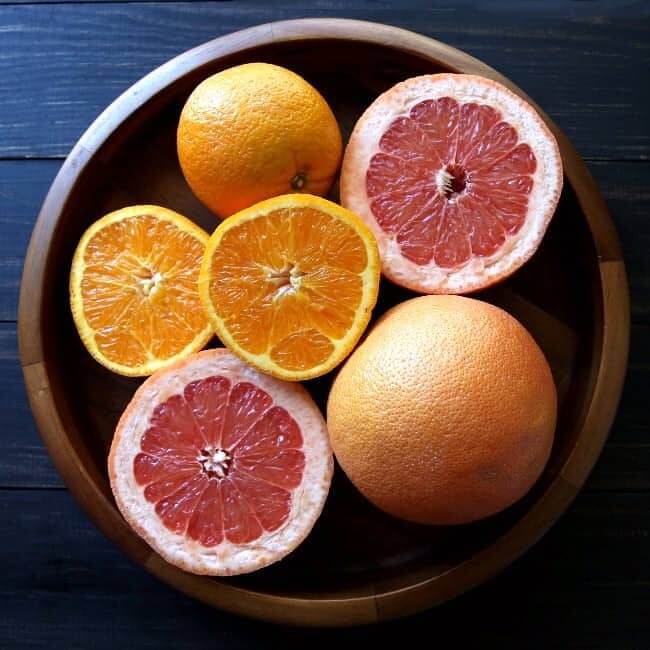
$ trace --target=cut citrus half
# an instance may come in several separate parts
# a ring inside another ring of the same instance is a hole
[[[563,178],[561,158],[555,138],[533,107],[502,85],[481,77],[457,74],[438,74],[416,77],[398,84],[377,98],[357,122],[346,150],[341,175],[341,203],[362,217],[377,237],[385,275],[400,285],[426,293],[460,293],[479,290],[510,275],[533,255],[538,247],[559,200]]]
[[[225,220],[211,236],[201,268],[199,283],[200,296],[217,334],[227,347],[260,370],[286,380],[303,380],[324,374],[340,363],[358,341],[367,324],[377,298],[380,271],[377,246],[371,231],[356,215],[325,199],[305,194],[290,194],[263,201]]]
[[[208,235],[191,221],[172,211],[152,204],[122,208],[99,219],[83,235],[73,258],[70,280],[70,300],[73,317],[83,343],[97,361],[114,372],[129,376],[149,375],[156,370],[204,347],[213,334],[198,294],[198,274]]]
[[[277,561],[294,549],[309,533],[322,510],[330,486],[333,464],[325,422],[314,402],[300,385],[286,382],[261,374],[224,349],[200,352],[152,375],[138,390],[118,423],[109,457],[109,476],[117,504],[128,523],[168,562],[196,574],[229,575],[253,571]]]

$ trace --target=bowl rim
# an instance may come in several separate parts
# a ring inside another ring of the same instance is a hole
[[[564,134],[524,92],[490,66],[453,47],[411,31],[374,22],[333,18],[308,18],[267,23],[225,35],[188,50],[155,69],[125,91],[101,113],[73,147],[52,184],[40,210],[28,248],[21,282],[18,325],[20,359],[32,412],[46,447],[67,486],[95,525],[133,559],[168,584],[197,599],[230,612],[277,623],[319,626],[342,626],[371,623],[413,614],[448,600],[481,583],[505,568],[538,540],[571,504],[600,454],[616,412],[626,372],[630,324],[629,294],[624,264],[616,230],[600,192],[587,167]],[[277,595],[241,588],[226,581],[191,575],[166,563],[132,532],[119,514],[111,498],[70,441],[58,413],[41,336],[45,276],[50,243],[68,199],[86,166],[114,131],[142,106],[187,74],[215,60],[253,48],[292,41],[324,40],[350,41],[393,48],[437,63],[453,71],[481,75],[501,82],[535,106],[558,140],[567,176],[588,223],[596,251],[601,284],[602,318],[594,343],[594,362],[588,384],[590,397],[580,415],[576,443],[560,471],[541,496],[517,523],[489,546],[445,572],[398,589],[376,593],[372,585],[367,592],[350,592],[349,597],[325,598]]]

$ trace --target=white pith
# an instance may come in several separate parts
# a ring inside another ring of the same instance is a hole
[[[204,472],[215,475],[219,478],[224,478],[227,474],[231,460],[232,460],[228,452],[220,448],[210,448],[201,451],[197,458],[202,467]]]

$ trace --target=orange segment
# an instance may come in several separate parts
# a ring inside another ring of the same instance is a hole
[[[348,354],[365,329],[377,296],[379,277],[379,261],[376,243],[370,231],[354,214],[327,200],[304,194],[280,196],[258,204],[231,217],[221,224],[210,239],[202,265],[199,282],[200,295],[215,330],[225,344],[247,361],[265,372],[288,380],[300,380],[321,375],[333,368]]]
[[[82,237],[73,260],[70,282],[71,309],[82,340],[94,358],[108,368],[118,373],[131,376],[146,375],[171,362],[203,347],[210,338],[211,330],[198,295],[198,273],[208,236],[204,231],[181,215],[157,206],[146,205],[124,208],[105,216],[90,227]]]

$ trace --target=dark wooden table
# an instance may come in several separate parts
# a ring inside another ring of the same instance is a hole
[[[323,0],[203,2],[29,2],[0,0],[0,519],[0,648],[237,648],[329,645],[348,640],[354,645],[384,639],[394,645],[420,636],[432,645],[562,648],[568,647],[643,648],[650,647],[650,391],[650,3],[609,0],[574,2],[555,0],[525,1],[405,2],[381,0]],[[209,39],[256,23],[305,16],[334,16],[369,19],[413,29],[468,51],[504,73],[529,93],[568,134],[597,179],[616,221],[625,252],[632,294],[632,341],[629,372],[618,416],[600,462],[571,509],[537,546],[494,581],[442,607],[405,621],[343,632],[285,629],[239,619],[198,604],[162,585],[128,560],[90,524],[67,493],[41,444],[25,397],[16,343],[16,308],[24,253],[39,206],[66,153],[93,118],[125,88],[166,59]]]

